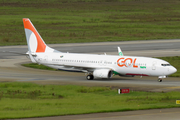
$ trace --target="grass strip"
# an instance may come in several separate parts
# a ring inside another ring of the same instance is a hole
[[[26,44],[26,40],[22,20],[22,18],[30,18],[34,25],[41,35],[45,42],[49,44],[64,43],[71,43],[94,42],[117,41],[142,40],[170,39],[180,39],[180,13],[179,0],[150,0],[146,1],[142,0],[79,0],[37,0],[29,0],[31,1],[23,0],[1,0],[0,3],[0,45],[19,45]]]
[[[157,58],[162,59],[169,62],[169,63],[177,69],[177,72],[169,76],[172,77],[180,77],[180,56],[176,56],[174,57],[159,57]],[[56,70],[43,65],[39,65],[35,63],[29,63],[27,64],[23,64],[23,66],[28,67],[39,69],[52,70]]]
[[[41,65],[40,63],[40,65],[36,63],[29,63],[25,64],[22,64],[22,66],[33,68],[45,70],[49,70],[56,71],[56,69],[51,68],[47,66]]]
[[[169,92],[165,93],[163,92],[159,93],[147,92],[132,91],[128,94],[118,94],[116,89],[112,89],[111,87],[91,87],[72,85],[39,85],[31,83],[17,82],[12,82],[8,83],[1,83],[0,86],[0,119],[20,118],[35,117],[55,116],[60,115],[81,114],[90,113],[107,112],[124,111],[146,109],[164,108],[179,107],[179,105],[176,105],[176,101],[179,97],[180,92]]]

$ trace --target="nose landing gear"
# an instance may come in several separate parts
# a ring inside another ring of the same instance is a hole
[[[160,78],[159,77],[158,82],[162,82],[162,79]]]
[[[167,76],[159,76],[158,79],[159,82],[162,82],[162,78],[167,78]]]

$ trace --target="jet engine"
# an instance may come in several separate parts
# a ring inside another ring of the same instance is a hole
[[[96,69],[95,71],[94,69],[93,76],[96,78],[111,78],[113,74],[113,71],[109,69]]]

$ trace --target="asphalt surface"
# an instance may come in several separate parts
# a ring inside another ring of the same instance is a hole
[[[151,57],[158,56],[169,56],[180,55],[180,39],[175,39],[173,40],[159,40],[139,41],[117,42],[113,42],[93,43],[84,43],[64,44],[50,44],[49,46],[55,49],[63,52],[78,53],[93,53],[102,54],[107,53],[115,55],[117,55],[117,46],[120,46],[122,51],[128,55],[135,56],[133,55],[142,56],[147,56]],[[26,45],[22,45],[24,46],[8,46],[0,47],[0,59],[3,59],[8,58],[12,56],[18,56],[20,55],[16,54],[11,53],[7,54],[8,50],[9,51],[16,53],[26,53],[28,50]],[[6,53],[3,53],[3,51],[6,51]]]
[[[122,77],[116,76],[108,80],[106,79],[98,79],[90,81],[86,81],[84,73],[75,73],[59,71],[48,71],[22,67],[20,64],[30,62],[28,58],[24,55],[27,51],[27,46],[5,46],[0,48],[0,82],[9,82],[13,81],[26,82],[33,82],[39,84],[73,84],[91,86],[111,86],[119,88],[129,88],[132,90],[138,90],[158,92],[176,91],[180,91],[180,78],[172,78],[170,77],[163,80],[163,82],[157,82],[157,77],[142,77],[144,78],[136,77]],[[80,53],[86,53],[105,54],[103,53],[117,55],[117,46],[120,46],[124,54],[124,55],[141,56],[153,57],[162,56],[180,56],[180,40],[156,40],[158,41],[151,40],[153,41],[142,41],[120,42],[116,42],[94,43],[70,44],[62,44],[48,45],[51,47],[63,52]],[[122,114],[127,114],[130,112],[121,112],[116,115],[112,113],[96,114],[96,117],[93,118],[94,114],[83,115],[79,115],[76,119],[90,119],[97,120],[105,119],[107,120],[112,119],[116,120],[121,118],[126,120],[129,119],[139,120],[143,118],[151,120],[147,118],[154,118],[166,120],[170,118],[175,119],[179,119],[180,115],[176,110],[170,112],[166,112],[162,114],[156,114],[155,110],[150,111],[146,114],[140,114],[144,112],[140,111],[136,115],[129,115],[125,116]],[[71,116],[66,116],[67,118],[61,116],[59,117],[51,117],[57,119],[72,119]],[[20,54],[14,54],[16,53],[22,53]],[[132,111],[132,114],[136,111]],[[172,117],[166,117],[170,115]],[[45,117],[41,119],[46,119]],[[180,109],[177,109],[178,112]]]
[[[172,108],[170,109],[160,109],[144,110],[130,111],[124,112],[120,112],[102,113],[86,114],[82,115],[72,115],[57,117],[51,117],[33,118],[33,120],[179,120],[180,116],[180,108]],[[31,120],[29,119],[21,119],[24,120]]]

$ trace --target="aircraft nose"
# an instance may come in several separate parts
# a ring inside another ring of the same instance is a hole
[[[170,69],[171,73],[172,74],[178,71],[177,70],[175,67],[173,67]]]

